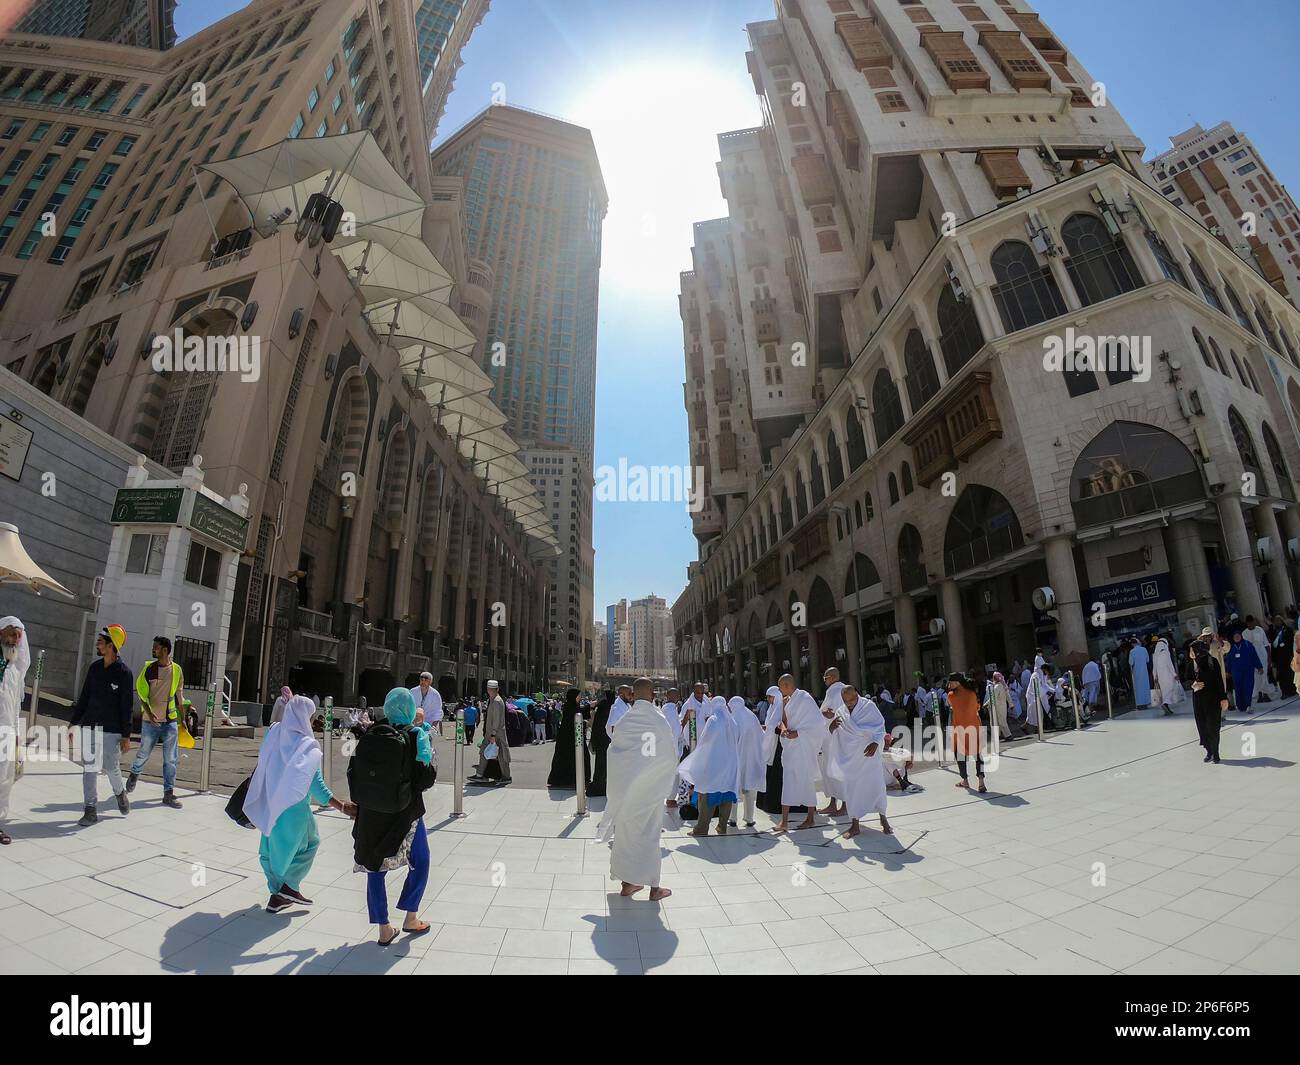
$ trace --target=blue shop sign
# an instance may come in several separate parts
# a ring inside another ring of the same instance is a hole
[[[1089,588],[1085,591],[1082,605],[1085,615],[1091,614],[1096,604],[1101,603],[1108,614],[1137,610],[1152,609],[1173,604],[1175,600],[1171,575],[1167,572],[1142,577]]]

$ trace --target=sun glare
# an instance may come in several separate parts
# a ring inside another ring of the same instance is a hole
[[[605,285],[646,293],[676,293],[679,271],[690,267],[691,223],[725,214],[716,169],[718,132],[755,125],[761,120],[757,101],[742,71],[721,71],[699,62],[654,60],[624,65],[584,87],[564,113],[568,118],[591,129],[611,201],[603,235],[602,281]]]

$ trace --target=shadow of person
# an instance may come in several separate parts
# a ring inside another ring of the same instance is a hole
[[[297,920],[304,923],[309,915],[305,912],[270,916],[261,906],[253,905],[226,917],[206,910],[189,914],[168,928],[159,950],[159,959],[166,965],[184,972],[206,975],[234,975],[237,968],[281,958],[288,959],[279,973],[290,973],[295,966],[317,953],[310,949],[258,952],[253,949],[261,940],[285,934],[287,922]],[[219,938],[214,935],[219,929],[223,930]]]
[[[1272,757],[1257,756],[1252,758],[1241,758],[1235,759],[1221,758],[1221,765],[1248,768],[1290,768],[1296,765],[1295,761],[1285,760]]]
[[[639,975],[644,971],[637,934],[642,931],[656,935],[655,958],[659,959],[661,949],[665,959],[675,954],[679,944],[679,937],[668,928],[663,918],[663,902],[650,902],[644,892],[634,897],[624,897],[616,890],[607,893],[607,908],[611,914],[651,914],[644,925],[639,924],[634,932],[608,932],[601,928],[605,918],[595,914],[583,915],[582,920],[593,926],[589,930],[573,932],[573,942],[589,942],[596,957],[613,966],[615,975]],[[583,956],[571,953],[571,957],[579,962]]]

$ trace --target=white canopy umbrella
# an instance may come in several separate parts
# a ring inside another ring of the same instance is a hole
[[[22,545],[17,527],[11,524],[0,522],[0,583],[24,585],[38,594],[45,589],[56,591],[70,598],[76,598],[73,593],[51,577],[32,560]]]

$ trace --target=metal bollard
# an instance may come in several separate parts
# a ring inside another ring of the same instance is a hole
[[[1071,669],[1067,674],[1069,678],[1072,704],[1075,722],[1075,729],[1079,732],[1082,728],[1079,710],[1078,693],[1075,681],[1076,679]]]
[[[1108,714],[1108,720],[1113,720],[1113,711],[1111,695],[1111,688],[1109,678],[1109,669],[1107,659],[1103,656],[1102,663],[1102,667]]]
[[[209,791],[212,749],[214,745],[216,686],[214,682],[209,684],[204,727],[203,748],[201,764],[201,776],[198,790],[203,794]]]
[[[584,722],[583,715],[579,712],[575,717],[574,735],[575,747],[575,774],[577,790],[576,795],[576,816],[584,816],[587,812],[587,804],[584,750],[585,752]]]
[[[1039,742],[1044,742],[1044,710],[1041,697],[1041,680],[1036,670],[1031,678],[1031,684],[1034,694],[1036,716],[1038,721],[1038,738]]]
[[[333,696],[325,696],[322,708],[324,713],[322,737],[322,765],[323,771],[322,775],[327,789],[332,790],[332,767],[333,700]]]
[[[44,661],[46,652],[43,648],[38,654],[28,713],[26,743],[30,744],[33,740],[37,720]]]
[[[464,767],[465,745],[466,738],[463,717],[458,715],[455,721],[455,739],[453,751],[453,809],[451,813],[451,818],[460,818],[465,816],[463,805],[464,795]]]

